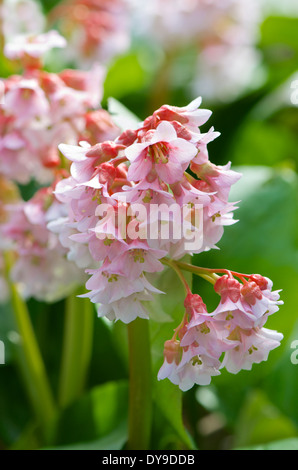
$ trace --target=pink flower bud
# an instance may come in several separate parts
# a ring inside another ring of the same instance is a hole
[[[189,293],[185,299],[184,304],[187,314],[191,316],[196,312],[206,313],[207,312],[207,308],[200,295],[196,294]]]
[[[232,300],[232,302],[237,302],[240,298],[240,294],[241,284],[235,279],[226,275],[224,275],[217,280],[214,286],[215,292],[216,292],[221,295],[221,301],[223,304],[226,300],[228,298]]]
[[[180,362],[180,358],[181,352],[180,343],[177,341],[173,340],[169,340],[165,342],[164,349],[164,357],[167,361],[170,364],[174,362],[177,364]]]
[[[268,286],[268,282],[267,279],[262,276],[258,274],[253,274],[255,275],[250,276],[250,279],[256,283],[260,288],[262,290],[266,290]]]
[[[99,165],[112,159],[117,157],[120,150],[123,149],[123,146],[115,143],[116,142],[111,141],[107,141],[105,142],[96,144],[96,145],[92,147],[87,151],[86,156],[86,157],[95,158],[97,159],[97,164]]]
[[[251,305],[255,305],[257,299],[260,300],[262,299],[262,293],[260,287],[254,282],[246,282],[241,288],[241,293],[245,301],[249,303]]]

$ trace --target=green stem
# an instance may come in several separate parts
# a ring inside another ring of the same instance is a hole
[[[213,272],[215,271],[208,268],[206,268],[196,267],[196,266],[183,262],[171,260],[165,259],[160,260],[165,264],[173,267],[175,266],[185,271],[187,271],[197,275],[214,285],[217,280],[219,277]],[[221,271],[223,272],[227,272],[227,270],[216,270],[217,272]]]
[[[175,261],[167,259],[163,258],[165,259],[162,259],[162,263],[170,267],[175,271],[181,282],[184,288],[185,294],[188,295],[191,291],[189,286],[183,274],[175,262]]]
[[[78,298],[77,293],[67,297],[66,305],[64,337],[59,389],[59,403],[62,407],[66,407],[78,398],[83,391],[86,380],[92,352],[93,340],[94,312],[94,308],[89,299],[84,299]]]
[[[129,429],[128,450],[148,450],[150,445],[152,413],[151,354],[150,347],[149,324],[148,320],[138,318],[128,325],[129,355],[130,390],[129,403]]]
[[[27,391],[38,422],[41,427],[43,437],[48,443],[51,439],[56,415],[56,408],[54,400],[39,347],[34,331],[27,305],[20,296],[16,287],[12,282],[10,278],[10,271],[12,263],[12,258],[10,253],[4,253],[5,268],[7,280],[9,286],[12,305],[18,332],[20,336],[20,343],[16,349],[17,353],[17,358]]]

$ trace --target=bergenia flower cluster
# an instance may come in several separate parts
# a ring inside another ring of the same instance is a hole
[[[253,364],[267,360],[269,352],[279,346],[284,335],[264,327],[269,316],[276,312],[281,304],[278,291],[272,291],[272,282],[267,278],[257,275],[245,276],[241,284],[230,272],[218,278],[214,286],[215,291],[221,296],[219,304],[214,312],[208,313],[206,306],[200,296],[189,292],[184,302],[185,314],[181,323],[175,331],[173,338],[165,343],[164,356],[164,363],[158,374],[159,379],[169,378],[173,383],[178,385],[184,391],[190,389],[194,384],[205,385],[210,384],[211,378],[220,374],[220,370],[224,368],[229,372],[235,374],[242,370],[251,370]]]
[[[128,49],[130,44],[130,31],[129,12],[127,0],[63,0],[52,12],[50,16],[52,24],[56,25],[61,32],[68,40],[67,59],[82,67],[88,67],[95,62],[107,63],[115,56],[122,53]]]
[[[199,128],[210,118],[210,111],[200,108],[201,102],[199,98],[184,107],[163,106],[134,128],[125,130],[118,138],[91,146],[83,141],[80,146],[60,145],[60,150],[71,163],[71,175],[57,184],[55,194],[58,200],[67,207],[68,215],[50,224],[49,228],[59,235],[60,241],[69,251],[69,257],[85,267],[90,277],[86,283],[88,293],[84,295],[97,305],[98,315],[128,323],[139,317],[149,319],[150,315],[145,303],[155,295],[163,294],[158,288],[159,273],[168,265],[178,268],[180,258],[215,248],[222,236],[224,227],[234,223],[233,214],[236,205],[228,200],[231,187],[242,175],[230,169],[230,163],[224,166],[215,165],[209,159],[207,144],[219,136],[212,128],[204,134]],[[221,296],[221,303],[214,313],[209,314],[201,298],[189,290],[185,303],[186,313],[172,340],[165,343],[165,361],[159,373],[160,380],[167,377],[185,391],[195,384],[208,384],[212,375],[219,375],[221,366],[232,372],[250,368],[252,364],[266,359],[270,350],[278,346],[283,335],[263,328],[268,316],[275,312],[280,304],[278,292],[272,292],[271,280],[255,275],[241,277],[243,285],[229,273],[219,278],[213,273],[215,289]],[[194,237],[189,244],[189,233]],[[224,362],[219,362],[224,352]],[[177,227],[182,229],[177,236]]]
[[[11,242],[10,249],[14,251],[16,258],[10,274],[12,281],[18,285],[24,298],[33,297],[38,300],[49,302],[60,300],[84,283],[85,275],[75,264],[66,259],[66,249],[62,247],[57,236],[48,230],[47,225],[53,219],[59,218],[65,209],[54,197],[52,186],[38,190],[32,199],[26,202],[21,200],[13,205],[7,206],[8,214],[6,222],[1,227],[2,236]]]
[[[72,161],[70,177],[58,183],[55,192],[57,199],[69,206],[69,220],[60,224],[62,244],[65,239],[65,230],[76,231],[70,237],[73,242],[85,244],[99,267],[88,271],[91,276],[86,285],[91,301],[98,304],[99,315],[105,315],[112,319],[120,319],[127,323],[138,317],[148,318],[148,314],[140,302],[151,298],[151,294],[158,291],[148,281],[146,275],[163,271],[161,259],[170,254],[173,258],[180,258],[187,253],[197,253],[215,247],[222,235],[224,225],[233,223],[232,212],[235,206],[227,200],[230,186],[241,177],[228,166],[222,167],[214,166],[208,159],[207,144],[218,135],[213,129],[206,133],[201,133],[198,128],[209,119],[210,111],[198,108],[202,99],[198,99],[183,109],[164,105],[136,128],[125,130],[115,141],[108,141],[92,146],[84,145],[80,147],[65,145],[59,146],[61,152]],[[193,219],[195,206],[199,206],[204,228],[202,233]],[[187,246],[187,230],[202,236],[196,238],[197,243]],[[198,180],[186,173],[188,166],[204,179]],[[185,225],[187,229],[177,237],[174,228]],[[165,224],[167,227],[167,236],[163,237]],[[152,237],[152,226],[156,231]],[[59,232],[58,223],[54,229]]]
[[[108,112],[100,108],[104,75],[102,67],[96,65],[89,71],[67,69],[57,73],[50,73],[43,69],[43,55],[53,48],[64,47],[65,39],[54,30],[44,34],[17,36],[5,45],[5,53],[11,60],[24,67],[23,75],[13,75],[3,81],[5,90],[3,103],[0,108],[0,170],[1,180],[0,209],[1,251],[7,251],[7,247],[14,252],[16,261],[11,271],[12,280],[17,284],[24,297],[33,297],[39,300],[54,301],[63,297],[84,281],[86,275],[79,270],[75,264],[67,260],[65,247],[60,244],[58,237],[47,229],[47,224],[52,220],[60,217],[65,209],[55,198],[53,190],[58,180],[68,175],[68,162],[64,161],[58,149],[59,142],[77,143],[82,139],[91,143],[120,135]],[[22,184],[30,182],[34,179],[38,185],[50,184],[50,187],[42,189],[28,201],[23,201],[20,195],[12,201],[10,186],[15,187],[11,181]]]
[[[103,68],[96,65],[89,72],[82,72],[78,70],[65,70],[59,73],[49,73],[43,69],[42,58],[46,52],[54,48],[65,46],[65,40],[55,30],[36,36],[32,35],[16,36],[13,41],[6,44],[4,53],[12,60],[19,61],[24,68],[24,73],[20,75],[14,75],[4,80],[5,94],[5,99],[0,111],[1,128],[0,133],[0,172],[15,181],[22,183],[27,183],[33,178],[42,183],[53,181],[53,170],[61,164],[58,145],[61,141],[76,143],[82,136],[88,141],[88,127],[98,120],[94,112],[100,105],[104,74]]]

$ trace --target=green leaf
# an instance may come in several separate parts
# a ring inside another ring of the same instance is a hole
[[[170,430],[168,434],[173,437],[167,439],[168,443],[172,442],[173,447],[179,443],[180,449],[194,449],[195,445],[192,439],[186,430],[182,417],[183,413],[183,394],[179,388],[179,387],[173,384],[168,380],[164,380],[159,382],[155,379],[153,383],[153,397],[156,409],[156,413],[159,417],[159,421],[160,423],[164,421],[168,424]],[[165,433],[160,434],[161,441],[165,441],[166,437]],[[164,425],[159,424],[162,429]]]
[[[286,439],[265,444],[255,446],[251,446],[242,448],[238,448],[235,450],[269,450],[273,451],[280,450],[298,450],[298,438],[289,438],[291,439]]]
[[[117,430],[121,424],[127,429],[128,388],[127,381],[120,381],[118,382],[110,382],[94,388],[79,400],[65,410],[59,420],[58,427],[57,436],[55,445],[62,446],[78,443],[88,443],[108,436]]]
[[[45,448],[45,450],[122,450],[127,440],[127,428],[126,424],[121,423],[120,426],[109,434],[99,439],[89,442],[85,442],[77,443],[72,445],[64,446],[60,446],[49,448]]]
[[[270,396],[270,398],[274,404],[298,426],[297,392],[298,388],[298,366],[293,359],[292,354],[296,360],[296,352],[297,348],[295,343],[298,339],[298,321],[296,320],[295,326],[285,345],[283,354],[280,359],[276,364],[271,374],[267,376],[264,382],[264,388]]]
[[[128,54],[120,57],[110,66],[106,78],[104,88],[104,102],[108,97],[113,97],[118,99],[142,89],[145,85],[147,80],[145,71],[141,65],[137,54],[133,52],[129,52]]]
[[[13,316],[13,313],[10,304],[0,304],[0,340],[3,341],[5,348],[5,364],[7,364],[11,361],[12,357],[13,349],[13,342],[18,340],[18,336],[16,332],[16,328]]]
[[[266,63],[269,69],[269,80],[274,83],[279,83],[283,81],[297,69],[298,51],[298,41],[297,36],[298,18],[290,17],[268,17],[264,22],[261,28],[261,35],[260,46],[264,53]]]
[[[298,163],[297,153],[296,150],[298,143],[297,135],[287,127],[281,126],[278,123],[262,122],[258,120],[248,120],[241,128],[233,142],[231,150],[231,160],[236,165],[246,161],[246,165],[258,165],[262,166],[266,165],[270,166],[279,165],[295,167]],[[268,107],[264,101],[263,107],[267,111]],[[260,107],[257,115],[260,117]]]
[[[236,426],[235,433],[236,447],[245,446],[269,442],[286,438],[295,437],[297,436],[297,429],[291,420],[287,417],[270,401],[268,396],[262,390],[253,390],[247,397],[244,403]]]

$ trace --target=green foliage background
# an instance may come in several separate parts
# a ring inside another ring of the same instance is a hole
[[[173,276],[167,272],[161,277],[159,288],[168,291],[168,295],[156,303],[151,323],[154,393],[153,449],[229,449],[233,448],[280,449],[298,449],[298,365],[291,364],[291,343],[298,338],[298,221],[297,217],[298,109],[291,104],[291,81],[298,68],[298,18],[282,17],[269,17],[262,23],[259,46],[267,78],[262,86],[230,103],[212,104],[203,100],[204,107],[211,107],[213,114],[207,126],[213,125],[223,135],[208,146],[212,163],[223,164],[232,161],[234,168],[243,173],[243,177],[232,191],[231,200],[241,201],[236,215],[240,222],[227,228],[219,246],[220,250],[195,256],[193,262],[199,266],[225,268],[247,273],[259,273],[272,278],[275,289],[282,289],[281,296],[284,303],[279,312],[269,319],[267,326],[284,334],[282,346],[269,355],[269,360],[235,376],[224,372],[207,387],[195,387],[184,395],[181,407],[181,392],[168,381],[157,382],[156,374],[162,363],[162,345],[181,318],[183,310],[183,291]],[[118,323],[114,325],[96,318],[93,352],[85,394],[60,415],[55,445],[60,448],[89,449],[122,449],[127,437],[128,362],[126,327]],[[193,98],[188,87],[193,73],[193,49],[183,51],[172,65],[168,87],[156,93],[163,64],[160,52],[147,42],[134,42],[127,54],[117,58],[110,64],[106,79],[103,106],[107,106],[107,98],[115,97],[142,120],[161,104],[185,105]],[[6,366],[0,366],[0,448],[36,448],[40,446],[31,411],[15,361],[16,337],[9,304],[0,307],[0,337],[6,344]],[[28,306],[53,388],[57,392],[62,343],[64,302],[47,305],[31,300]],[[193,282],[194,292],[200,293],[210,310],[219,302],[213,289],[202,280],[195,278]],[[0,67],[1,77],[9,73],[4,61]],[[22,188],[25,197],[29,197],[34,187]],[[53,2],[43,1],[45,11],[53,7]],[[157,312],[165,322],[158,320]]]

